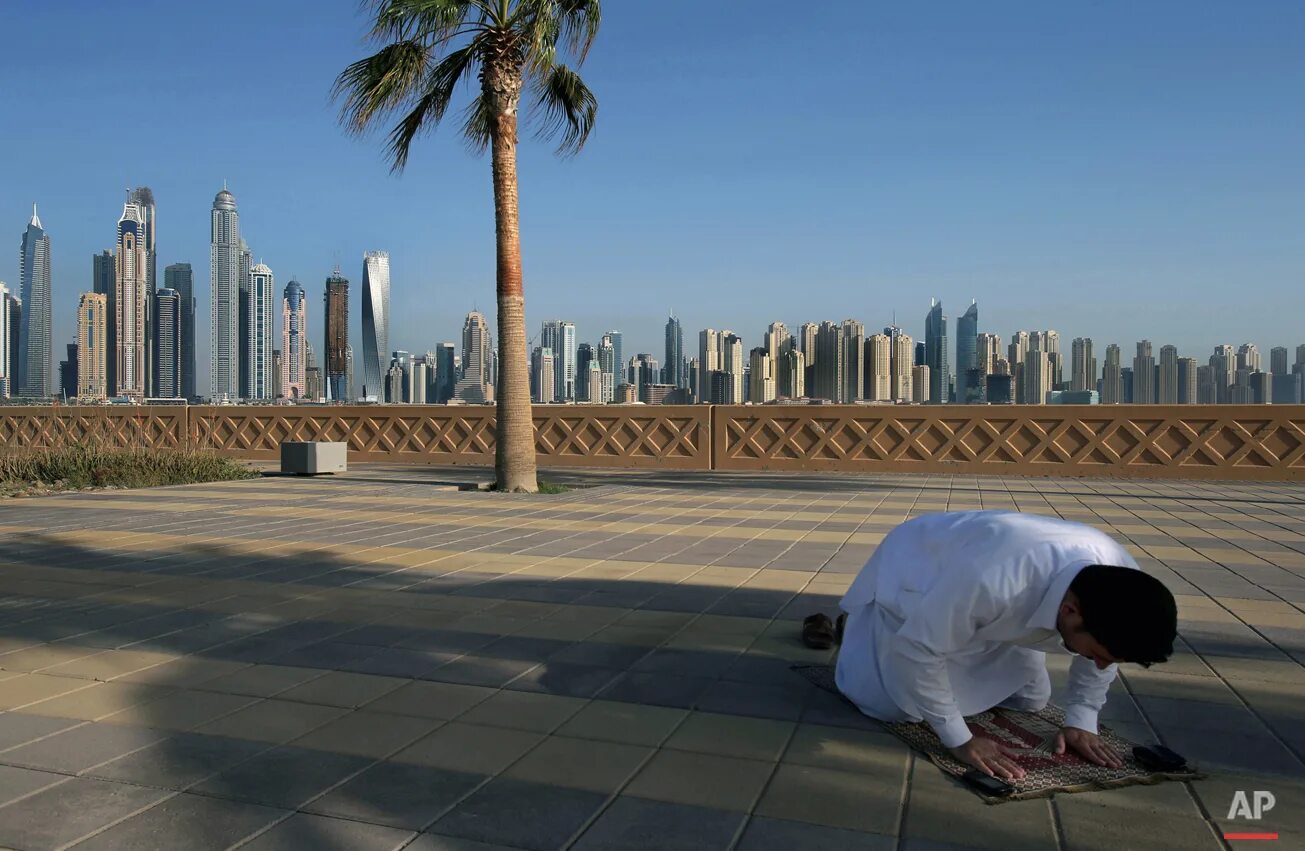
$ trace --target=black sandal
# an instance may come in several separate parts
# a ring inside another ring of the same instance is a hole
[[[803,621],[802,634],[802,641],[809,648],[820,650],[825,650],[830,648],[834,645],[836,637],[834,624],[828,616],[822,613],[818,613],[809,616]]]

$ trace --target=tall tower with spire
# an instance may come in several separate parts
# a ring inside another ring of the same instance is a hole
[[[50,240],[39,219],[36,203],[33,203],[32,217],[22,238],[21,246],[19,283],[23,315],[19,329],[18,362],[16,366],[17,395],[39,397],[52,396],[52,334]]]
[[[214,400],[238,398],[240,390],[240,308],[242,255],[238,212],[235,198],[228,190],[224,181],[223,189],[215,196],[211,216],[211,258],[210,275],[212,314],[211,331],[211,395]]]
[[[147,293],[148,264],[144,232],[144,219],[136,202],[127,201],[117,227],[115,274],[115,288],[116,338],[113,356],[116,367],[117,394],[141,401],[149,392],[148,365],[146,360],[147,340],[147,306],[151,294]]]

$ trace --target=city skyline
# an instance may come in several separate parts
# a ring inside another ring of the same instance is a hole
[[[662,321],[671,305],[689,332],[703,327],[760,329],[773,320],[855,316],[871,329],[898,322],[923,340],[918,303],[932,294],[957,311],[975,297],[991,311],[995,331],[1051,327],[1130,348],[1143,337],[1203,354],[1224,341],[1290,342],[1301,268],[1299,237],[1305,176],[1297,164],[1303,120],[1294,95],[1305,83],[1305,58],[1297,46],[1305,9],[1279,1],[1232,8],[1027,5],[1013,27],[1008,16],[950,3],[942,31],[927,10],[831,1],[790,27],[781,15],[759,14],[738,39],[728,8],[670,0],[610,8],[585,73],[604,110],[583,158],[555,162],[546,150],[523,149],[520,169],[527,324],[564,315],[592,342],[601,329],[629,328],[628,351],[661,352]],[[202,323],[209,304],[204,207],[224,178],[239,196],[245,229],[268,266],[306,282],[314,312],[321,280],[338,261],[357,282],[357,255],[380,246],[394,257],[393,347],[457,339],[464,311],[493,304],[492,208],[483,191],[483,168],[451,134],[426,138],[402,179],[391,177],[375,142],[342,135],[326,91],[361,29],[356,5],[231,2],[226,12],[261,24],[228,46],[221,73],[188,45],[210,25],[205,8],[163,3],[135,21],[93,4],[71,18],[52,5],[3,4],[0,24],[25,34],[0,59],[11,85],[0,97],[22,121],[0,143],[6,161],[20,164],[0,187],[0,220],[18,224],[35,198],[54,240],[55,347],[73,338],[78,293],[88,290],[85,257],[113,244],[104,221],[120,209],[122,186],[151,185],[159,205],[158,263],[192,262]],[[117,96],[118,61],[98,50],[55,63],[41,44],[149,42],[167,72],[145,99]],[[146,166],[127,174],[96,105],[111,98],[120,122],[145,140]],[[18,287],[13,249],[0,255],[0,279]],[[782,50],[802,72],[785,72],[766,59]],[[199,352],[201,393],[208,387],[208,351]],[[356,349],[360,300],[351,291]],[[692,33],[675,28],[686,13],[696,20]]]

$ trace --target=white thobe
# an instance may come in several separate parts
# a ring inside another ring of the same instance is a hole
[[[848,616],[836,671],[838,688],[867,715],[886,721],[926,720],[947,747],[958,747],[972,737],[962,717],[987,710],[1013,697],[1032,697],[1039,706],[1051,695],[1044,651],[1066,651],[1056,627],[1058,609],[1075,575],[1089,563],[1139,568],[1127,551],[1103,532],[1086,525],[1036,515],[1002,511],[977,511],[922,515],[889,532],[850,587],[840,605]],[[1099,671],[1092,660],[1076,655],[1071,664],[1064,704],[1066,725],[1097,733],[1097,719],[1117,670],[1115,664]]]

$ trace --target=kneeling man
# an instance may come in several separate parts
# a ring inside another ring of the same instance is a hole
[[[1068,747],[1094,763],[1119,768],[1121,760],[1098,736],[1097,719],[1120,661],[1148,666],[1171,656],[1176,632],[1176,606],[1172,595],[1158,580],[1142,572],[1129,553],[1106,534],[1086,525],[1035,515],[1001,511],[926,514],[889,532],[840,602],[847,615],[836,672],[837,686],[865,715],[888,722],[925,720],[958,759],[999,778],[1020,778],[1025,773],[998,743],[972,736],[963,717],[1001,706],[1036,712],[1048,703],[1052,691],[1044,651],[1063,650],[1076,654],[1070,666],[1064,724],[1056,745],[1058,754]]]

